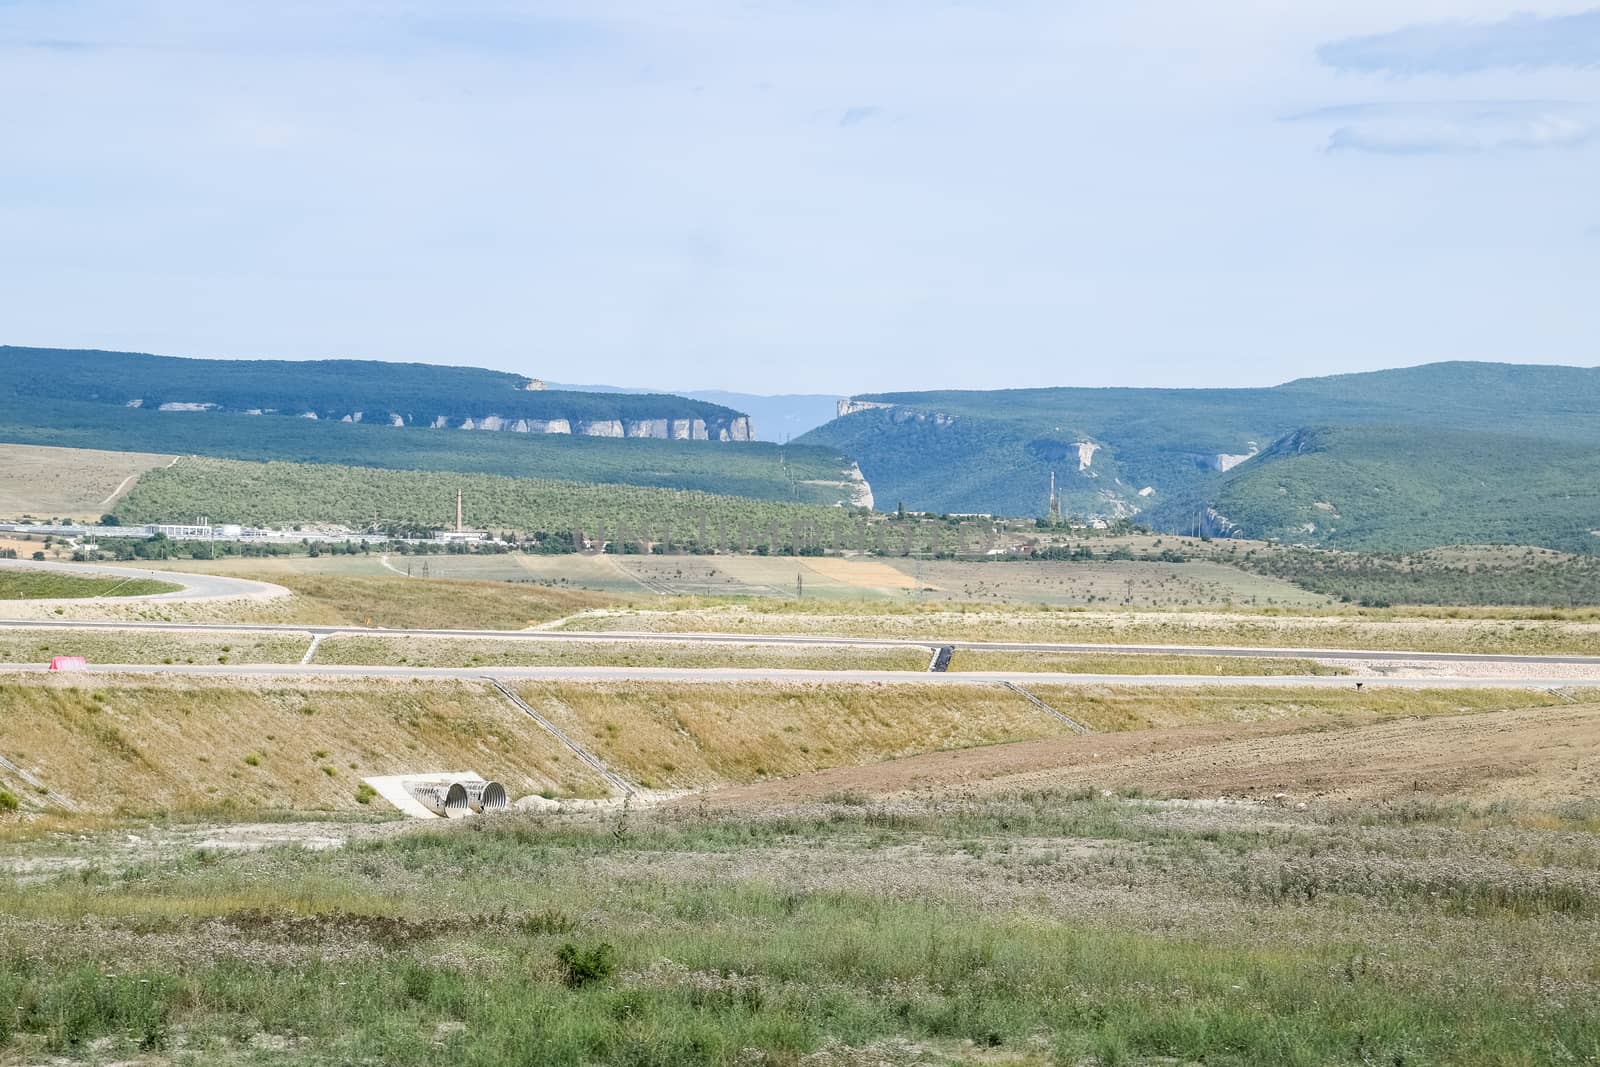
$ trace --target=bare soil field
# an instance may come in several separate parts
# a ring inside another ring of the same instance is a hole
[[[880,797],[917,793],[1112,790],[1161,797],[1194,799],[1249,798],[1308,804],[1440,802],[1571,802],[1600,792],[1600,703],[1591,702],[1395,717],[1380,714],[1295,716],[1191,726],[1168,726],[923,755],[863,769],[839,768],[802,778],[730,788],[716,794],[715,803],[731,806],[792,803],[844,794]],[[1064,707],[1070,706],[1059,693],[1045,693]]]
[[[173,462],[176,456],[115,452],[7,444],[0,444],[0,518],[97,520],[125,494],[140,474]]]
[[[650,789],[682,789],[795,775],[836,765],[867,766],[906,754],[1066,735],[1069,729],[1015,693],[998,686],[942,687],[932,692],[909,692],[891,687],[855,684],[726,686],[609,683],[594,685],[519,685],[520,696],[619,771]]]

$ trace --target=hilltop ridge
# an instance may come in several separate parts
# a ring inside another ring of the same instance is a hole
[[[271,415],[380,425],[606,437],[743,442],[755,439],[749,415],[721,405],[669,394],[594,393],[546,389],[541,381],[512,373],[468,367],[352,360],[285,361],[192,359],[135,353],[0,346],[0,357],[9,372],[1,388],[20,401],[66,401],[169,412]]]

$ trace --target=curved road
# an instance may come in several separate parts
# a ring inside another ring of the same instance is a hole
[[[133,596],[102,596],[87,598],[63,598],[10,601],[15,604],[72,604],[93,600],[119,602],[159,601],[170,602],[196,602],[241,599],[269,600],[290,595],[289,590],[269,583],[214,575],[173,571],[161,571],[81,563],[61,563],[41,561],[0,560],[0,569],[19,571],[47,572],[73,576],[111,577],[130,580],[147,579],[180,586],[178,590],[164,593]]]

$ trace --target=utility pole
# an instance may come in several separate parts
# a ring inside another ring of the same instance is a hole
[[[803,572],[797,572],[796,577],[796,599],[803,599]]]
[[[463,519],[463,513],[462,490],[458,487],[456,515],[456,531],[458,535],[464,532]]]

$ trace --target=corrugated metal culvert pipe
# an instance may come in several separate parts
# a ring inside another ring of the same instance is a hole
[[[509,805],[506,791],[501,783],[489,781],[464,782],[469,806],[474,812],[491,813],[507,811]]]
[[[467,790],[459,781],[451,783],[422,783],[409,786],[410,791],[417,801],[437,815],[447,818],[462,818],[471,814]]]

